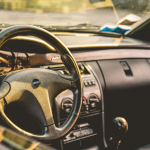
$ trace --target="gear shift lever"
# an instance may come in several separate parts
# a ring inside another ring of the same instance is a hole
[[[109,144],[108,145],[107,150],[118,150],[118,147],[121,142],[121,140],[125,133],[127,132],[128,128],[128,124],[126,120],[124,118],[120,117],[117,117],[113,119],[112,130],[113,128],[112,136],[109,140]]]

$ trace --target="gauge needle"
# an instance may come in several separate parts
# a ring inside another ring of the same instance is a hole
[[[6,64],[9,65],[10,65],[10,62],[5,59],[1,57],[0,56],[0,61],[1,61]]]

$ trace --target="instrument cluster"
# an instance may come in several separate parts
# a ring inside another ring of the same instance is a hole
[[[22,69],[27,68],[29,65],[29,58],[27,53],[25,53],[15,52],[15,53],[11,51],[8,51],[0,50],[0,75],[3,75],[11,71]]]

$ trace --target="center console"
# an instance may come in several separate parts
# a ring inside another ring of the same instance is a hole
[[[62,140],[63,145],[64,149],[70,149],[68,148],[75,149],[84,149],[86,145],[86,147],[96,146],[97,147],[96,143],[99,143],[100,140],[99,133],[102,128],[101,127],[101,116],[102,106],[101,102],[102,96],[100,92],[100,89],[97,77],[95,75],[91,67],[85,63],[81,62],[83,63],[78,63],[79,68],[80,70],[83,83],[83,100],[82,104],[81,113],[78,120],[75,125],[72,129]],[[59,119],[59,125],[63,124],[63,123],[66,119],[68,116],[72,108],[73,104],[73,94],[71,90],[66,90],[59,94],[55,100],[55,103],[57,107],[57,111],[58,115],[57,116]],[[60,71],[64,73],[64,74],[68,74],[69,73],[67,69],[62,66],[57,65],[57,67],[51,65],[52,69]],[[98,140],[98,142],[95,141]],[[94,140],[91,139],[93,138]]]
[[[78,63],[80,70],[83,83],[83,101],[82,106],[81,113],[80,117],[86,116],[95,113],[100,113],[101,109],[101,96],[98,83],[96,78],[92,72],[92,70],[89,66],[84,63]],[[68,90],[66,90],[57,96],[56,101],[57,105],[59,108],[60,115],[60,119],[63,120],[68,116],[71,110],[73,103],[73,95],[72,91]],[[67,70],[63,70],[64,73],[68,72]]]

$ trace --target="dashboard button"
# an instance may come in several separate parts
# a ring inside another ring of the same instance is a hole
[[[92,83],[91,80],[88,80],[88,83],[91,87]]]
[[[92,85],[95,85],[95,80],[91,80]]]
[[[85,107],[86,111],[89,111],[89,106],[87,104]]]
[[[87,81],[84,81],[84,85],[87,86],[89,85]]]

